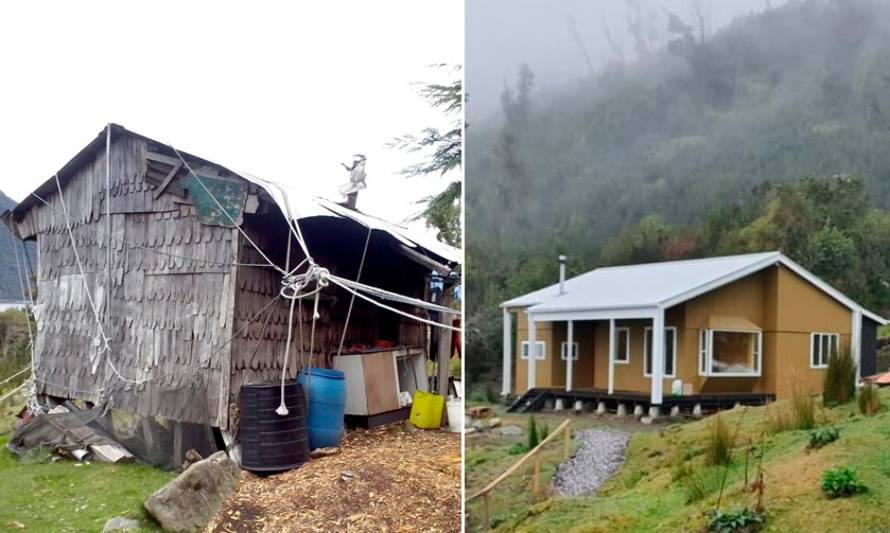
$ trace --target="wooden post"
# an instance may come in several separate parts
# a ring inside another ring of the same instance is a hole
[[[565,434],[564,451],[564,459],[567,460],[569,459],[571,452],[571,433],[570,426],[566,425],[564,430]]]
[[[483,493],[483,525],[485,530],[491,530],[491,511],[490,492]]]
[[[438,352],[437,357],[438,365],[437,380],[438,388],[437,393],[441,395],[447,399],[449,382],[451,350],[452,344],[452,331],[445,328],[434,328],[438,330]],[[441,305],[450,308],[453,301],[453,286],[443,290],[443,298]],[[440,322],[447,325],[452,325],[451,316],[445,313],[441,313]],[[443,424],[446,423],[446,414],[443,410]]]

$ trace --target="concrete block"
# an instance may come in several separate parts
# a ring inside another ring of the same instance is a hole
[[[627,416],[627,409],[625,404],[621,403],[619,403],[617,407],[616,416],[620,417],[624,417]]]
[[[659,406],[654,405],[649,407],[649,416],[653,421],[658,418],[660,413],[660,409]]]
[[[563,411],[564,409],[564,403],[562,398],[557,398],[555,401],[555,405],[554,410],[557,411]]]
[[[633,413],[635,417],[641,417],[644,413],[643,406],[639,404],[634,405],[634,409]]]
[[[698,417],[702,417],[703,415],[703,411],[701,405],[702,404],[696,404],[693,409],[693,413],[692,411],[693,416]]]
[[[598,415],[602,415],[606,413],[606,406],[605,402],[600,401],[597,406],[596,413]]]

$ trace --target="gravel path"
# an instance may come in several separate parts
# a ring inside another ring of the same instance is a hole
[[[562,496],[575,497],[593,494],[605,480],[615,473],[624,461],[624,454],[630,435],[620,430],[608,428],[594,428],[579,431],[575,434],[581,445],[576,454],[568,461],[559,466],[553,480],[553,490],[555,494]]]

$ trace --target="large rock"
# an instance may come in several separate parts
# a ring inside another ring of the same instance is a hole
[[[144,505],[145,509],[156,519],[165,530],[176,532],[190,532],[204,527],[218,511],[224,501],[236,492],[240,475],[240,469],[224,452],[220,451],[203,460],[198,461],[169,483],[151,495]]]

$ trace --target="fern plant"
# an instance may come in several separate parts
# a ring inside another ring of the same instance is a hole
[[[747,508],[724,512],[713,510],[709,512],[709,519],[707,531],[710,533],[752,533],[760,530],[764,523],[764,519],[761,514]]]
[[[819,449],[837,440],[840,435],[838,428],[832,426],[810,431],[808,448],[813,449]]]
[[[863,482],[859,479],[857,472],[849,467],[843,466],[829,469],[823,472],[821,486],[822,490],[828,498],[848,497],[860,493],[865,492],[867,489]]]

